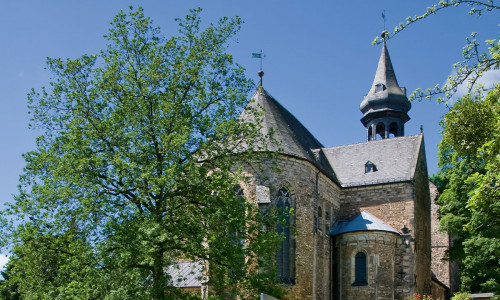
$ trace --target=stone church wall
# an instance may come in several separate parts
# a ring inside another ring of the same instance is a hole
[[[315,294],[317,299],[330,299],[331,265],[330,255],[331,247],[329,232],[330,225],[334,223],[339,213],[340,201],[340,188],[329,178],[322,173],[312,164],[302,159],[284,155],[280,155],[275,161],[277,172],[264,166],[272,163],[265,160],[259,164],[247,164],[243,165],[245,172],[252,177],[251,184],[246,186],[246,190],[254,190],[257,185],[268,187],[271,200],[269,207],[274,206],[279,189],[284,187],[289,190],[294,208],[294,235],[293,239],[295,246],[295,284],[286,287],[289,291],[288,299],[312,299]],[[317,214],[321,210],[321,216]]]
[[[415,274],[415,286],[414,291],[420,294],[430,294],[431,290],[431,207],[430,192],[429,188],[425,154],[424,143],[421,144],[414,177],[415,193],[415,215],[414,228]]]
[[[430,254],[431,246],[429,242],[431,228],[429,188],[425,166],[425,156],[419,158],[414,182],[401,182],[346,188],[342,189],[329,178],[308,161],[287,155],[279,155],[275,162],[275,168],[270,167],[272,162],[265,159],[259,164],[244,163],[243,167],[248,176],[252,178],[251,183],[244,188],[248,191],[255,191],[257,185],[268,187],[271,203],[258,205],[265,208],[275,205],[279,189],[284,187],[289,190],[294,208],[294,236],[292,237],[295,269],[294,283],[285,287],[289,290],[288,299],[314,299],[330,299],[335,296],[341,287],[337,284],[340,280],[336,260],[345,265],[351,261],[347,254],[332,249],[333,244],[329,235],[330,228],[336,221],[350,219],[365,210],[400,232],[404,226],[409,229],[409,247],[405,246],[401,237],[394,238],[390,243],[384,236],[382,243],[377,245],[377,251],[382,249],[391,256],[391,276],[386,269],[377,286],[385,286],[390,277],[391,296],[395,299],[403,299],[415,292],[428,294],[430,290]],[[378,289],[377,294],[381,297],[389,297],[386,290]],[[353,295],[364,293],[361,288],[352,289]],[[389,258],[381,254],[378,260],[387,262]],[[342,282],[342,289],[348,288],[346,283]]]
[[[395,274],[399,268],[396,264],[395,258],[398,254],[398,249],[400,246],[400,239],[398,235],[390,232],[376,231],[363,231],[361,232],[353,232],[341,234],[335,238],[335,245],[338,252],[339,264],[337,265],[339,277],[340,286],[335,287],[335,299],[351,300],[368,299],[388,300],[405,298],[395,298],[396,294]],[[354,266],[354,256],[360,252],[365,252],[367,259],[367,285],[353,285],[355,273]]]
[[[446,259],[446,251],[449,247],[449,239],[448,234],[438,231],[439,223],[439,215],[438,211],[439,207],[435,202],[438,195],[437,187],[433,183],[429,181],[430,194],[431,198],[431,269],[437,280],[450,288],[450,268],[449,263]]]
[[[342,206],[340,218],[345,219],[350,219],[354,217],[362,211],[365,210],[400,232],[405,225],[412,230],[413,225],[414,203],[414,185],[410,182],[398,182],[385,184],[356,187],[344,189],[341,196]]]
[[[346,219],[351,219],[362,211],[367,211],[387,224],[396,230],[402,232],[403,227],[409,228],[409,233],[408,240],[415,238],[414,222],[415,216],[415,188],[413,182],[402,182],[365,186],[355,187],[344,189],[341,197],[342,201],[341,218]],[[394,299],[405,299],[414,292],[415,276],[415,261],[414,244],[410,243],[407,248],[403,243],[403,240],[399,237],[396,242],[395,248],[390,252],[394,254],[394,275],[391,287],[394,287]],[[341,263],[347,263],[343,259]]]
[[[344,189],[341,195],[342,208],[339,216],[344,219],[350,219],[365,210],[400,232],[405,227],[409,229],[412,251],[402,254],[404,258],[401,262],[403,270],[401,274],[405,279],[405,288],[401,287],[401,293],[409,295],[414,292],[429,294],[431,288],[430,275],[431,253],[430,234],[431,236],[430,194],[427,175],[424,146],[422,142],[416,166],[415,176],[413,181],[355,187]]]

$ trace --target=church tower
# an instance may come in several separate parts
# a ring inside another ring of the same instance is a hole
[[[382,139],[394,137],[404,136],[404,125],[410,118],[407,114],[411,107],[411,104],[406,96],[406,89],[399,87],[386,45],[386,41],[387,31],[382,32],[383,44],[382,50],[374,80],[371,89],[360,104],[360,110],[364,115],[361,121],[367,129],[367,141],[377,140],[377,135]]]

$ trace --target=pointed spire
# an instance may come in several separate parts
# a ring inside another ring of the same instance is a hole
[[[388,89],[390,93],[400,94],[404,94],[400,87],[399,87],[389,54],[387,49],[386,40],[385,36],[383,40],[383,45],[375,77],[373,82],[372,87],[369,93],[374,93],[378,87],[379,90],[382,83],[385,87],[384,89]]]
[[[378,134],[383,138],[387,138],[391,136],[404,136],[404,123],[410,119],[407,113],[411,109],[411,104],[406,96],[406,89],[399,87],[389,54],[386,41],[388,34],[385,30],[382,32],[383,44],[382,49],[378,64],[376,73],[370,90],[363,100],[360,105],[360,110],[364,115],[361,121],[368,130],[367,135],[367,141],[374,140]]]

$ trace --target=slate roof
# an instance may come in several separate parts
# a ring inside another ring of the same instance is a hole
[[[333,236],[349,232],[364,231],[380,231],[393,232],[399,235],[399,232],[379,219],[374,216],[368,212],[363,211],[353,219],[349,221],[340,221],[335,223],[330,233]]]
[[[360,186],[383,183],[401,181],[409,181],[413,179],[414,174],[423,137],[421,133],[418,135],[392,138],[342,146],[321,149],[332,168],[339,182],[342,187]],[[365,173],[365,163],[372,162],[376,167],[378,171]]]
[[[183,262],[178,262],[168,267],[167,272],[170,276],[171,284],[175,287],[201,287],[202,283],[203,275],[202,273],[203,269],[203,263],[200,261],[191,262],[193,261],[187,261]]]
[[[266,135],[273,131],[273,137],[279,144],[273,143],[269,143],[268,148],[269,151],[279,151],[280,153],[294,156],[305,159],[309,161],[324,171],[328,175],[335,180],[335,176],[329,164],[327,164],[325,159],[318,159],[318,149],[323,148],[323,146],[294,116],[266,91],[260,86],[253,96],[248,106],[249,108],[263,109],[264,113],[262,121],[262,132]],[[250,118],[245,109],[240,118],[245,119]]]

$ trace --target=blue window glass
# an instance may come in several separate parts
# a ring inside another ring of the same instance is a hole
[[[355,286],[360,286],[367,285],[366,258],[366,254],[363,252],[358,252],[355,256],[355,279],[352,285]]]

